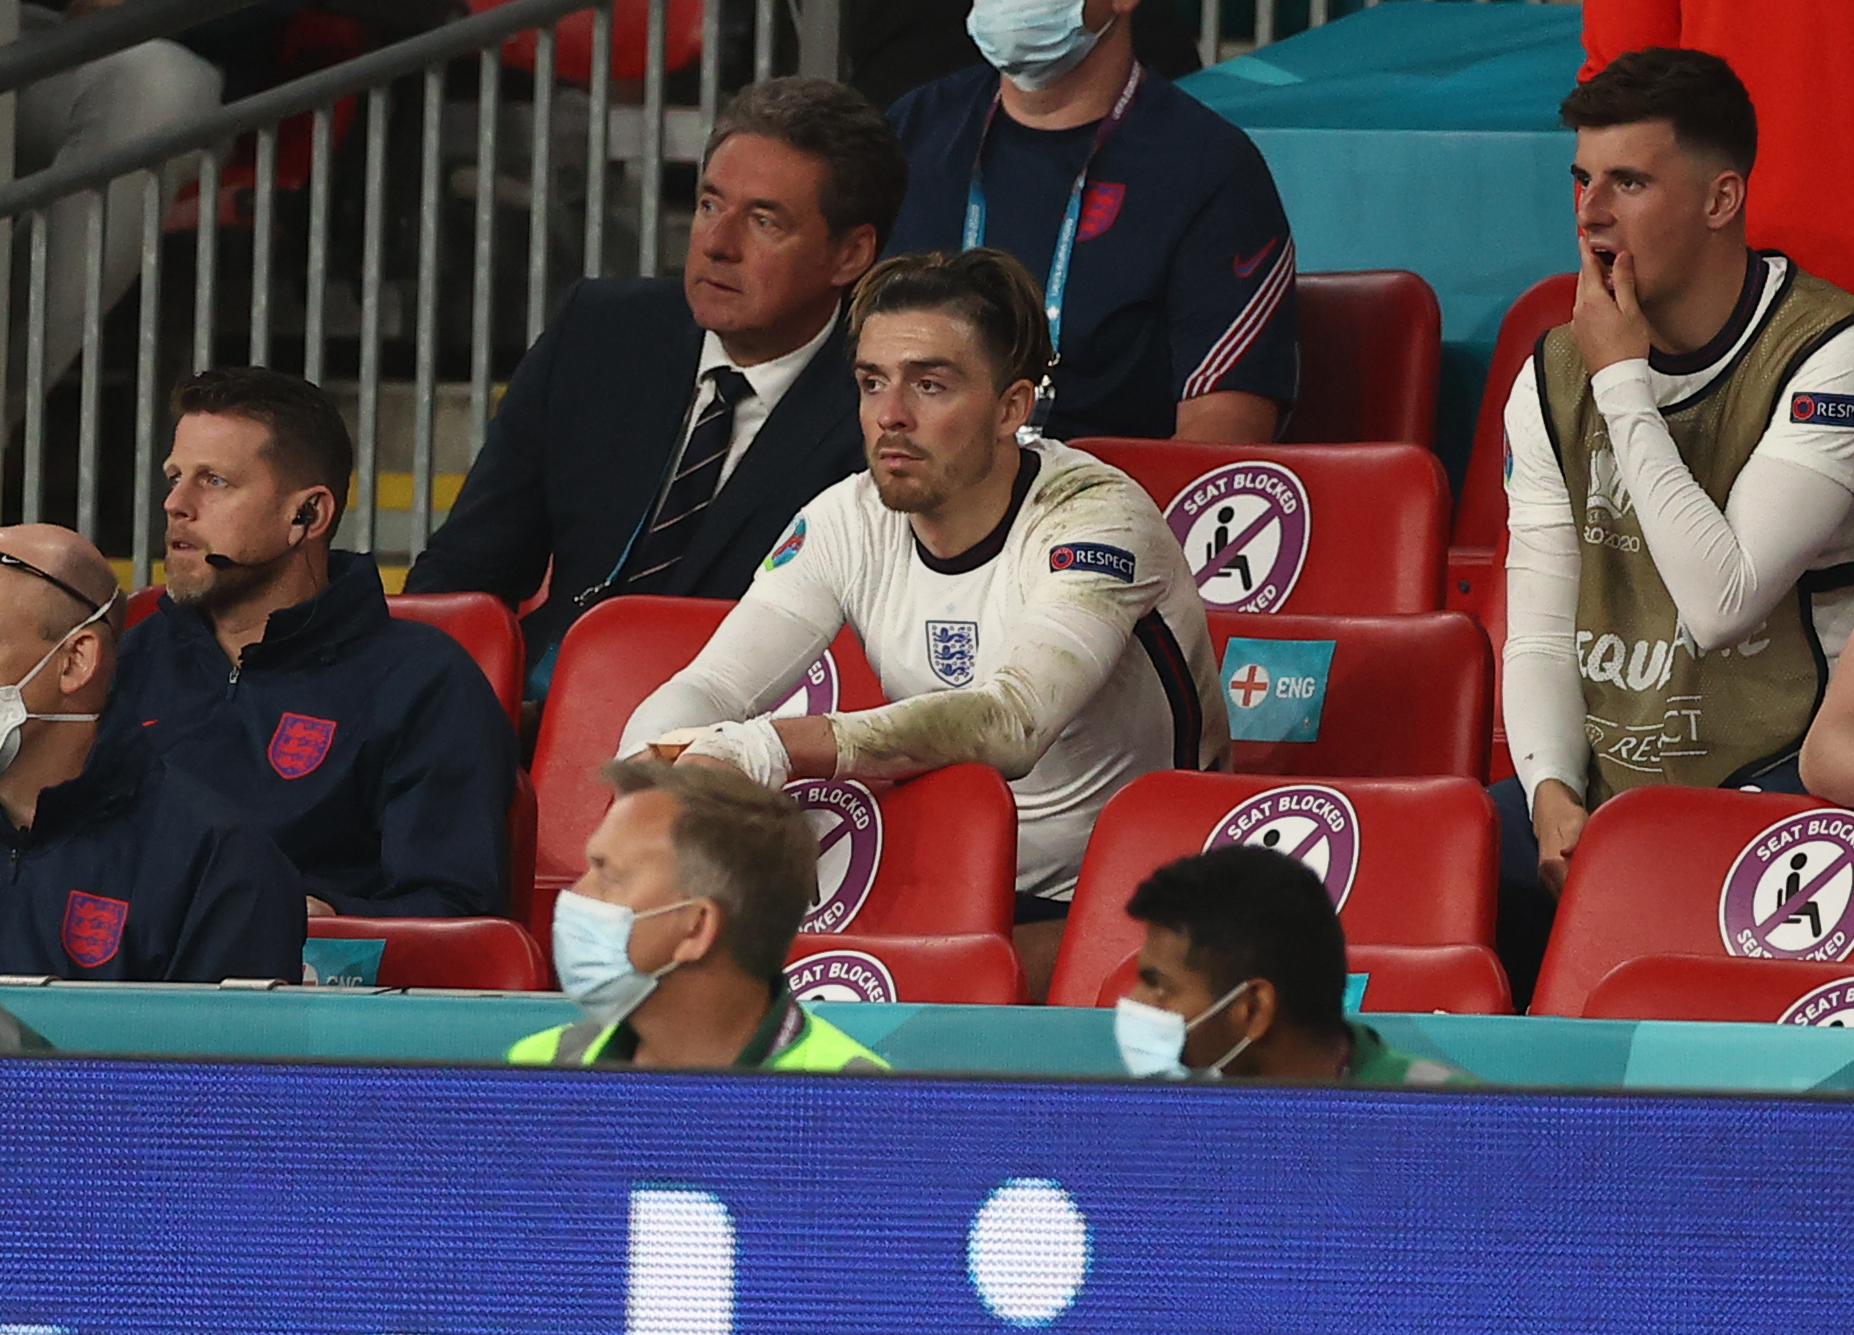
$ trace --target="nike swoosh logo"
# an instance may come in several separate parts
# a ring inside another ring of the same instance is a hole
[[[1271,238],[1269,242],[1245,261],[1239,253],[1235,258],[1233,269],[1236,276],[1245,279],[1251,277],[1262,262],[1274,249],[1278,242],[1278,238]]]

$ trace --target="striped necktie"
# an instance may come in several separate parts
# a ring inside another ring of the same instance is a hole
[[[730,449],[736,404],[755,393],[745,375],[725,365],[707,372],[716,392],[692,428],[677,471],[665,489],[650,528],[639,541],[624,574],[626,593],[659,593],[665,587],[675,567],[686,552],[699,523],[699,516],[714,499]]]

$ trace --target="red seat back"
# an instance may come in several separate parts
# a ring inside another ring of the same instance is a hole
[[[1631,959],[1611,970],[1589,993],[1582,1012],[1586,1018],[1736,1022],[1779,1022],[1846,1027],[1854,1024],[1854,966],[1844,962],[1811,962],[1671,954]]]
[[[540,803],[537,849],[537,875],[554,881],[575,879],[584,868],[583,844],[610,803],[611,794],[596,772],[616,752],[626,721],[644,699],[694,658],[734,604],[725,600],[622,595],[595,606],[573,624],[562,642],[540,728],[532,769]],[[872,708],[885,701],[853,632],[846,627],[829,650],[837,685],[833,702],[831,681],[820,682],[811,712]]]
[[[140,622],[158,611],[159,600],[164,593],[164,585],[155,585],[137,590],[129,595],[126,612],[126,628],[131,628]]]
[[[388,610],[395,619],[419,622],[443,630],[464,647],[492,685],[513,726],[519,728],[524,658],[524,644],[519,626],[509,607],[493,595],[478,592],[455,592],[449,593],[388,595]]]
[[[1757,953],[1843,959],[1854,949],[1854,871],[1841,851],[1842,835],[1813,838],[1806,833],[1810,820],[1823,820],[1854,835],[1854,814],[1838,812],[1813,798],[1657,785],[1630,790],[1605,803],[1592,814],[1575,850],[1530,1010],[1536,1014],[1581,1016],[1590,991],[1617,965],[1643,956],[1673,953],[1714,956]],[[1780,829],[1799,816],[1802,833],[1793,838]],[[1728,952],[1726,933],[1742,944]],[[1826,874],[1818,894],[1811,885]],[[1793,909],[1781,897],[1793,892]]]
[[[1050,995],[1052,1004],[1093,1005],[1103,981],[1141,941],[1141,929],[1123,911],[1138,883],[1167,862],[1198,853],[1230,826],[1240,828],[1242,840],[1297,853],[1322,874],[1340,902],[1339,915],[1349,940],[1362,944],[1492,944],[1497,886],[1497,822],[1485,790],[1474,780],[1452,777],[1288,782],[1265,777],[1165,771],[1144,775],[1118,792],[1102,811],[1089,842],[1055,968]]]
[[[1299,395],[1284,438],[1291,442],[1401,441],[1429,449],[1434,445],[1441,352],[1441,315],[1435,292],[1419,274],[1398,270],[1299,274],[1296,291],[1300,371]]]
[[[1577,274],[1555,274],[1537,282],[1517,299],[1502,320],[1487,376],[1450,543],[1457,547],[1491,549],[1497,545],[1507,523],[1503,474],[1504,410],[1515,380],[1541,334],[1570,320]]]
[[[1439,1011],[1455,1014],[1511,1015],[1512,1001],[1508,980],[1495,952],[1483,944],[1426,946],[1357,945],[1347,947],[1348,971],[1369,976],[1361,1010],[1370,1013],[1429,1013]],[[1125,959],[1103,985],[1096,1004],[1109,1007],[1132,991],[1137,981],[1137,952]]]
[[[1485,633],[1470,617],[1454,611],[1401,616],[1305,616],[1211,612],[1208,621],[1219,665],[1231,638],[1332,641],[1334,646],[1317,739],[1311,742],[1233,741],[1231,771],[1244,774],[1391,776],[1454,774],[1476,779],[1485,778],[1493,695],[1493,661]],[[1242,713],[1237,696],[1226,702],[1233,717]]]
[[[1198,568],[1219,540],[1240,546],[1249,586],[1233,560],[1199,582],[1207,604],[1241,610],[1338,614],[1388,614],[1436,610],[1442,603],[1449,496],[1442,466],[1427,449],[1400,444],[1243,446],[1111,438],[1083,438],[1073,445],[1128,473],[1154,499]]]
[[[863,935],[994,934],[1009,939],[1014,915],[1018,812],[1009,787],[995,769],[980,764],[958,764],[871,792],[879,821],[879,858],[870,858],[874,832],[835,800],[847,787],[823,781],[787,786],[808,808],[826,853],[820,862],[820,892],[826,902],[848,907],[861,898],[861,907],[847,921],[834,915],[807,920],[822,930],[846,929]],[[828,800],[805,799],[804,790],[822,788],[836,796]]]
[[[639,81],[645,77],[648,0],[615,0],[612,13],[610,78],[617,80]],[[556,23],[555,69],[561,79],[584,86],[590,82],[593,21],[590,9],[567,14]],[[680,71],[701,54],[702,0],[669,0],[666,8],[665,67],[668,72]],[[534,30],[524,30],[504,42],[502,61],[513,68],[531,72],[536,66],[536,36]],[[496,7],[507,0],[469,0],[470,11],[477,14]]]
[[[1025,1005],[1029,999],[1022,967],[1009,940],[994,934],[919,936],[802,933],[795,939],[785,972],[788,983],[801,1000],[851,1000],[932,1004]]]
[[[517,991],[540,991],[548,988],[548,971],[536,943],[518,923],[498,918],[417,919],[415,918],[310,917],[307,934],[313,938],[378,939],[386,942],[376,981],[382,986]]]

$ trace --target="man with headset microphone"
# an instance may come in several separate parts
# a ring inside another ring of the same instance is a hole
[[[353,468],[346,425],[320,390],[297,378],[252,367],[194,375],[174,393],[175,437],[166,465],[166,591],[158,613],[131,630],[124,642],[110,723],[140,730],[169,762],[212,787],[274,839],[303,873],[311,914],[453,917],[506,910],[506,817],[516,766],[514,732],[483,675],[460,646],[438,629],[392,619],[372,557],[330,550]]]

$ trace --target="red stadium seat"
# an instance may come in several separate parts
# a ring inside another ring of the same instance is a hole
[[[1530,1010],[1537,1014],[1580,1016],[1595,985],[1619,964],[1640,957],[1665,954],[1763,955],[1785,958],[1845,959],[1854,949],[1854,872],[1841,845],[1854,835],[1854,816],[1811,798],[1655,785],[1627,791],[1594,811],[1576,847]],[[1793,838],[1785,829],[1793,820],[1799,831]],[[1828,829],[1811,836],[1811,822]],[[1727,950],[1727,934],[1739,945]]]
[[[629,716],[645,698],[693,659],[734,604],[725,600],[622,595],[595,606],[573,624],[562,643],[540,727],[532,770],[540,804],[536,875],[556,885],[572,882],[583,869],[583,844],[610,803],[610,792],[596,772],[614,754]],[[817,668],[803,713],[872,708],[885,702],[853,631],[846,627],[830,649],[828,670]]]
[[[508,892],[509,917],[524,924],[531,920],[535,875],[535,853],[538,806],[534,785],[526,770],[517,766],[516,783],[507,821],[510,870]]]
[[[1083,438],[1071,443],[1126,472],[1154,498],[1198,567],[1209,544],[1247,543],[1219,574],[1199,579],[1208,605],[1255,611],[1369,615],[1428,611],[1441,608],[1449,499],[1446,478],[1432,452],[1409,444],[1240,446],[1114,438]],[[1244,575],[1235,567],[1252,556],[1259,567]],[[1237,505],[1221,504],[1236,487],[1242,488]]]
[[[1455,1014],[1512,1015],[1512,998],[1507,978],[1495,952],[1485,945],[1426,946],[1348,945],[1348,970],[1369,976],[1361,1011],[1380,1013],[1429,1013],[1439,1011]],[[1096,1005],[1111,1006],[1132,990],[1137,980],[1137,950],[1122,963],[1102,986]]]
[[[1334,647],[1317,740],[1310,742],[1233,741],[1231,771],[1242,774],[1397,776],[1450,774],[1485,779],[1493,687],[1493,663],[1485,633],[1470,617],[1454,611],[1402,616],[1309,616],[1214,612],[1208,614],[1213,646],[1220,666],[1230,638],[1333,641]],[[1233,715],[1241,712],[1236,696],[1227,702]]]
[[[615,80],[642,80],[645,75],[647,0],[616,0],[612,11],[610,76]],[[592,15],[589,9],[568,14],[556,23],[556,70],[561,79],[584,86],[590,82],[592,46]],[[666,69],[671,73],[682,69],[700,56],[703,8],[701,0],[670,0],[666,7],[665,47]],[[503,64],[529,72],[535,68],[536,38],[534,30],[526,30],[508,39],[503,46]],[[470,11],[477,14],[496,7],[507,0],[469,0]]]
[[[1029,998],[1022,966],[1009,940],[994,934],[919,936],[801,933],[789,953],[785,978],[801,1000],[852,1000],[932,1004],[1027,1005]]]
[[[1811,962],[1668,954],[1635,958],[1612,969],[1590,992],[1583,1007],[1584,1018],[1734,1022],[1779,1022],[1854,1026],[1854,965],[1844,962]]]
[[[126,612],[126,627],[132,627],[158,611],[158,603],[165,590],[163,585],[155,585],[137,590],[129,595]]]
[[[1419,274],[1399,270],[1299,274],[1296,287],[1300,374],[1299,396],[1284,438],[1295,443],[1401,441],[1432,450],[1434,444],[1441,351],[1441,315],[1435,292]]]
[[[311,938],[378,939],[386,942],[377,977],[379,986],[517,991],[548,990],[548,969],[535,942],[519,924],[500,918],[417,919],[340,917],[309,918],[308,934]]]
[[[1499,572],[1494,555],[1507,525],[1503,473],[1504,443],[1503,411],[1517,376],[1541,334],[1570,320],[1577,275],[1560,273],[1541,280],[1519,297],[1502,321],[1486,379],[1475,432],[1450,541],[1448,606],[1479,614]]]
[[[1491,578],[1486,587],[1486,597],[1479,615],[1492,651],[1494,688],[1491,743],[1489,754],[1488,777],[1490,783],[1497,783],[1514,774],[1503,715],[1504,646],[1507,635],[1507,590],[1504,572],[1508,546],[1507,536],[1503,531],[1495,551]]]
[[[490,682],[514,727],[519,728],[524,658],[524,645],[519,625],[507,605],[492,595],[475,591],[432,594],[404,594],[387,596],[388,611],[395,619],[420,622],[445,631],[466,649]]]
[[[987,933],[1010,939],[1015,900],[1017,815],[1010,789],[994,768],[962,763],[877,789],[822,780],[794,784],[787,787],[807,810],[824,848],[819,864],[820,900],[806,920],[809,929],[832,932],[845,928],[864,935],[949,935]],[[528,923],[550,958],[553,901],[580,873],[571,876],[537,875]]]
[[[1242,840],[1296,852],[1321,873],[1340,902],[1340,918],[1349,940],[1362,945],[1492,945],[1497,887],[1497,823],[1491,803],[1479,783],[1463,778],[1360,779],[1290,782],[1255,776],[1165,771],[1142,776],[1115,795],[1104,808],[1090,839],[1049,992],[1051,1004],[1094,1005],[1103,981],[1140,942],[1142,932],[1123,910],[1138,884],[1164,863],[1197,853],[1232,825],[1240,828]]]

